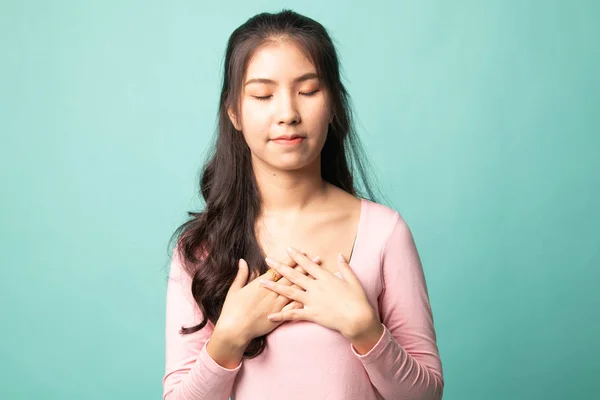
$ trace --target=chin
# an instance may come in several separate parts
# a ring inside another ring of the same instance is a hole
[[[253,154],[253,158],[265,166],[274,169],[284,171],[295,171],[308,168],[316,162],[320,162],[319,153],[313,155],[314,151],[304,151],[283,153],[267,151],[260,154]]]
[[[272,163],[271,162],[272,167],[283,171],[295,171],[309,168],[315,162],[320,162],[317,157],[311,157],[310,159],[297,157],[281,157]]]
[[[307,167],[307,163],[295,162],[279,162],[271,164],[272,168],[283,171],[295,171],[303,169],[303,168]]]

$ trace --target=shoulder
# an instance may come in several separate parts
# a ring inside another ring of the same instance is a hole
[[[412,234],[405,220],[399,211],[391,207],[366,199],[362,199],[363,207],[363,219],[365,228],[368,232],[368,236],[373,240],[380,243],[383,248],[390,240],[395,241],[400,240],[404,242],[408,242],[412,241]]]
[[[365,218],[367,218],[372,229],[384,230],[389,232],[394,226],[400,223],[405,223],[405,222],[400,213],[400,212],[388,206],[366,199],[362,199],[363,211],[365,214]]]
[[[380,223],[385,223],[396,220],[401,217],[398,211],[388,206],[366,199],[362,199],[364,206],[365,211],[369,213],[369,217],[373,222]]]

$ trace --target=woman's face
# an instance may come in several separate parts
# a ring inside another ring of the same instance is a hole
[[[292,41],[269,42],[258,49],[250,60],[243,83],[241,103],[241,121],[230,112],[230,117],[237,130],[241,131],[251,151],[253,164],[260,163],[281,170],[298,170],[320,160],[319,156],[325,142],[331,117],[329,110],[329,97],[326,89],[319,80],[313,65]]]

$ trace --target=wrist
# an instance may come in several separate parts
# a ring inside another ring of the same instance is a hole
[[[245,337],[241,334],[239,329],[231,328],[224,327],[217,324],[214,329],[212,336],[213,338],[215,337],[219,338],[220,342],[226,345],[234,351],[243,353],[245,349],[249,344],[251,340]]]
[[[358,317],[347,332],[343,334],[352,345],[358,354],[362,355],[368,353],[378,342],[383,334],[385,328],[384,327],[377,317],[374,311],[370,308],[371,312],[366,312]]]
[[[369,307],[357,312],[349,321],[342,334],[345,338],[351,341],[362,337],[375,330],[376,327],[381,324],[372,308],[369,305]]]
[[[233,335],[221,328],[216,327],[207,345],[206,350],[211,358],[222,367],[228,369],[234,369],[239,366],[243,358],[243,354],[247,345],[239,336]]]

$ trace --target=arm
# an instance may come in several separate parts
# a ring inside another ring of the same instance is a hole
[[[170,268],[166,300],[166,359],[165,374],[162,381],[163,385],[163,400],[227,400],[230,395],[235,378],[241,366],[241,362],[233,370],[221,366],[207,353],[207,344],[211,339],[214,326],[209,321],[200,331],[187,335],[183,335],[178,332],[182,326],[188,327],[195,326],[202,320],[202,316],[190,292],[191,284],[191,278],[183,269],[177,248],[175,248]],[[211,345],[212,354],[227,355],[228,352],[222,352],[223,342],[220,338],[220,344],[213,350]]]
[[[376,344],[363,355],[352,345],[352,350],[362,363],[373,385],[386,400],[404,399],[419,400],[441,400],[444,383],[441,362],[437,346],[432,314],[423,270],[412,235],[406,223],[396,212],[393,219],[393,227],[382,249],[381,258],[383,286],[383,291],[379,299],[379,307],[384,330]]]

